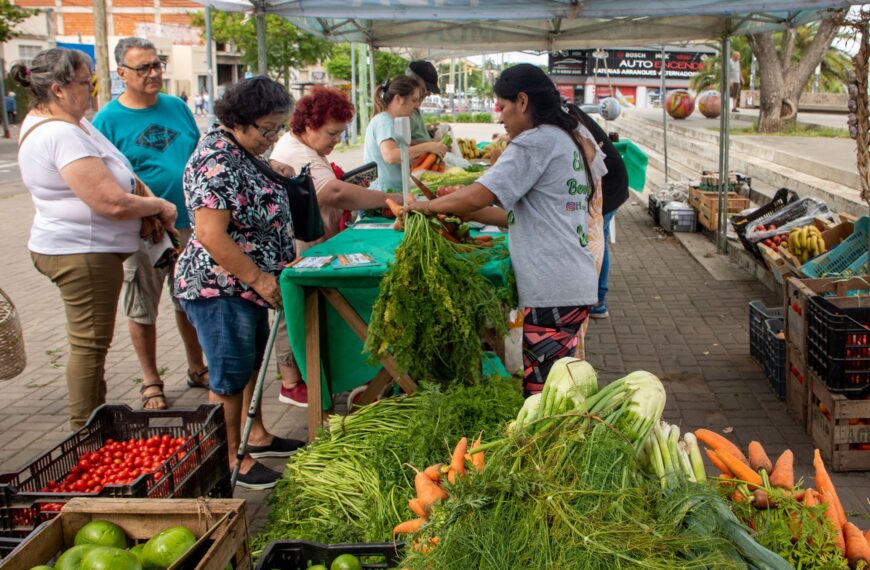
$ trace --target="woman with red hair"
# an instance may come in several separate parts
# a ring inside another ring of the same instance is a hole
[[[325,234],[322,241],[338,233],[343,211],[372,209],[385,207],[387,197],[401,203],[401,194],[388,194],[341,181],[336,174],[333,166],[326,158],[340,141],[343,133],[354,115],[354,106],[344,94],[332,87],[318,86],[297,102],[290,121],[290,130],[276,144],[270,159],[290,166],[297,174],[305,165],[309,165],[324,223]],[[299,252],[314,244],[300,244]]]
[[[345,211],[384,208],[388,197],[400,204],[402,200],[402,194],[390,194],[341,181],[335,167],[326,158],[340,141],[343,133],[354,115],[354,106],[344,94],[332,87],[318,86],[297,102],[290,120],[290,132],[284,134],[275,146],[269,160],[289,166],[298,174],[304,166],[309,165],[323,219],[325,234],[316,244],[335,235],[340,231],[340,223]],[[307,408],[307,390],[292,355],[286,335],[286,329],[282,327],[275,345],[278,364],[283,380],[279,398],[280,402]],[[299,242],[296,251],[301,252],[315,244]]]

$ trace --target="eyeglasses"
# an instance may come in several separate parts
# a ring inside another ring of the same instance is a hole
[[[285,130],[284,124],[276,128],[269,129],[260,126],[255,123],[252,123],[252,127],[253,125],[263,137],[269,139],[273,138],[281,133]]]
[[[135,72],[139,77],[146,77],[153,71],[158,74],[163,73],[166,69],[166,63],[162,61],[156,61],[151,63],[135,67],[127,66],[129,65],[121,64],[120,66]]]

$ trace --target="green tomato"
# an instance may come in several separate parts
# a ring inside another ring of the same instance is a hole
[[[308,569],[306,570],[327,570],[326,566],[318,564],[318,565],[308,567]]]
[[[349,554],[343,554],[336,558],[332,563],[329,570],[363,570],[360,560],[356,556]]]
[[[55,564],[54,570],[80,570],[83,558],[92,550],[97,547],[91,544],[83,544],[74,546],[65,551],[58,559]]]
[[[40,566],[33,567],[29,570],[53,570],[50,566],[44,565],[38,565]]]
[[[145,570],[162,570],[168,568],[196,543],[197,538],[190,530],[184,527],[173,527],[162,531],[150,539],[145,545],[141,553],[141,558]]]
[[[108,521],[97,520],[88,523],[79,529],[75,536],[74,544],[77,545],[89,544],[97,546],[104,546],[122,549],[126,548],[127,542],[127,538],[123,530],[118,526]]]
[[[110,547],[96,547],[86,554],[81,564],[81,570],[142,570],[142,566],[137,556],[129,551],[118,548]]]

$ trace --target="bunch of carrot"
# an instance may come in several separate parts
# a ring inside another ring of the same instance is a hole
[[[747,447],[748,457],[733,443],[723,436],[706,429],[699,429],[695,433],[698,440],[708,447],[706,454],[715,467],[721,471],[724,484],[737,484],[738,488],[731,497],[738,503],[749,499],[758,509],[777,508],[771,496],[774,489],[784,490],[807,507],[825,505],[824,514],[835,530],[834,539],[838,548],[853,568],[870,566],[870,530],[863,534],[853,523],[848,521],[836,490],[821,457],[819,450],[815,450],[813,462],[816,488],[801,489],[795,488],[794,467],[794,456],[791,450],[785,450],[773,464],[760,442],[752,441]],[[751,492],[751,499],[741,492],[740,486]]]
[[[431,153],[426,153],[416,158],[411,164],[411,170],[427,170],[435,172],[445,172],[445,165],[442,159],[437,154]]]
[[[445,479],[450,485],[454,485],[470,474],[465,463],[470,464],[474,472],[482,472],[485,467],[484,451],[474,452],[474,448],[480,447],[481,439],[479,435],[473,446],[470,454],[467,437],[461,438],[454,450],[449,465],[438,464],[432,465],[421,471],[416,471],[414,482],[416,493],[416,497],[409,500],[409,508],[418,518],[405,521],[395,526],[392,534],[412,534],[418,532],[428,520],[433,506],[449,497],[448,493],[444,488]],[[432,537],[426,545],[415,544],[414,549],[424,552],[438,544],[438,537]]]

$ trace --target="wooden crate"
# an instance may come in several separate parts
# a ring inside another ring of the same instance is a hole
[[[769,270],[777,283],[784,285],[784,278],[791,276],[796,275],[796,271],[791,264],[787,262],[783,255],[778,251],[770,248],[765,245],[760,243],[758,246],[760,252]]]
[[[691,186],[689,193],[689,204],[698,211],[698,222],[704,227],[711,231],[716,231],[718,224],[718,209],[719,205],[718,201],[719,197],[717,192],[708,192]],[[750,201],[733,192],[728,192],[728,214],[740,213],[751,205]]]
[[[137,543],[144,541],[161,531],[174,526],[188,527],[198,538],[213,529],[212,533],[201,549],[204,553],[193,553],[198,559],[192,568],[199,570],[223,570],[230,562],[235,570],[251,570],[252,564],[248,541],[248,530],[243,499],[96,499],[74,498],[65,505],[58,516],[40,525],[22,544],[0,563],[1,570],[28,570],[35,566],[46,564],[60,552],[73,545],[75,534],[83,525],[94,520],[107,520],[120,526],[131,540]]]
[[[822,456],[834,472],[870,470],[870,400],[860,399],[849,399],[839,394],[832,394],[812,371],[809,371],[812,386],[809,411],[811,418],[811,434],[814,444],[820,451]]]
[[[787,342],[786,371],[786,405],[790,414],[806,433],[810,433],[810,425],[808,419],[809,393],[809,383],[806,356],[799,351],[795,345]]]

